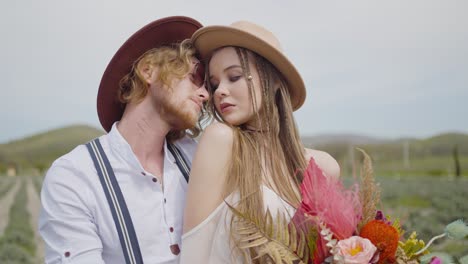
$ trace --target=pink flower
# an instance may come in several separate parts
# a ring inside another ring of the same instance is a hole
[[[370,263],[377,249],[371,242],[370,240],[357,236],[353,236],[349,238],[339,241],[336,246],[337,252],[335,255],[341,258],[344,264],[366,264]]]
[[[430,264],[442,264],[442,260],[439,258],[435,256],[431,259],[431,260]]]

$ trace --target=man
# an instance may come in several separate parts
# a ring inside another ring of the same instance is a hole
[[[180,250],[183,214],[188,177],[188,168],[196,146],[196,142],[185,134],[197,135],[197,125],[204,102],[209,98],[204,85],[204,72],[190,43],[182,40],[188,39],[202,24],[188,17],[168,17],[150,23],[131,36],[121,47],[113,57],[102,77],[97,99],[98,116],[103,127],[109,133],[86,145],[81,145],[55,161],[45,177],[41,194],[42,209],[39,221],[39,231],[46,244],[46,263],[177,263]]]

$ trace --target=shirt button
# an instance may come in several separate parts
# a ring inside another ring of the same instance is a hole
[[[69,253],[68,251],[64,253],[64,256],[68,258],[69,256],[70,258],[70,251]]]
[[[153,178],[152,181],[156,183],[157,182],[157,178]]]
[[[173,232],[174,230],[173,226],[172,228],[171,226],[169,229],[170,232]]]
[[[164,198],[164,203],[166,203],[166,198]]]
[[[174,244],[170,246],[171,253],[172,252],[174,255],[178,255],[180,253],[180,249],[178,245],[179,244]]]

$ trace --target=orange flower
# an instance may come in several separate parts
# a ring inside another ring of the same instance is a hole
[[[360,235],[361,237],[369,239],[377,248],[380,253],[379,256],[378,264],[393,263],[395,262],[395,257],[399,239],[399,234],[396,228],[388,224],[381,220],[372,220],[365,225],[361,230]]]

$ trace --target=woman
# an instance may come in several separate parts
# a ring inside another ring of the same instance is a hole
[[[302,146],[292,112],[298,109],[305,101],[305,89],[303,81],[297,70],[282,52],[278,41],[270,31],[252,23],[243,21],[227,26],[209,26],[201,29],[194,33],[192,40],[207,64],[207,85],[212,99],[209,108],[218,121],[207,127],[200,141],[192,166],[184,219],[184,233],[181,254],[181,263],[248,263],[257,256],[255,248],[248,250],[241,250],[238,245],[242,235],[237,232],[233,209],[249,217],[264,215],[266,207],[274,215],[279,212],[290,218],[301,201],[299,186],[302,179],[302,173],[311,157],[327,176],[339,177],[339,165],[329,154],[319,151],[306,149]],[[265,257],[255,261],[260,263],[267,261]]]

